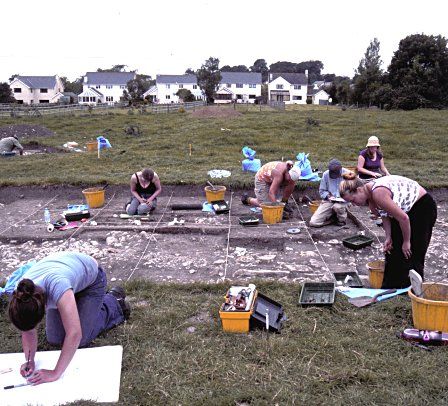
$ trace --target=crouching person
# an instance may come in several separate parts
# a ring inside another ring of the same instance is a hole
[[[318,208],[311,218],[309,225],[312,227],[320,227],[334,223],[337,225],[341,226],[346,224],[347,215],[346,204],[342,202],[335,201],[335,199],[340,198],[339,190],[339,186],[343,179],[342,174],[349,171],[342,167],[341,163],[336,159],[332,159],[329,163],[328,169],[324,173],[321,180],[319,191],[322,201]]]
[[[32,385],[58,380],[70,363],[77,349],[89,345],[99,334],[120,324],[130,316],[130,307],[125,298],[125,293],[122,287],[115,287],[106,293],[106,275],[93,257],[76,252],[61,252],[46,257],[29,268],[23,275],[11,297],[8,311],[10,320],[21,333],[23,350],[27,362],[21,365],[20,372]],[[35,369],[35,355],[37,350],[38,338],[37,327],[46,314],[46,337],[50,344],[62,346],[61,352],[54,369]]]
[[[146,168],[141,171],[134,173],[131,177],[130,183],[131,195],[131,201],[126,204],[125,211],[130,215],[144,215],[149,213],[156,209],[157,205],[157,198],[162,190],[160,180],[157,174],[152,169]]]

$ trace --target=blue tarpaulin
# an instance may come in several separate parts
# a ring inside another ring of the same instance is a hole
[[[11,295],[15,289],[15,288],[17,284],[21,279],[25,272],[32,266],[36,263],[36,261],[32,261],[20,267],[10,275],[6,283],[5,287],[0,287],[0,295],[5,294]]]
[[[111,148],[112,147],[109,141],[109,140],[102,136],[98,136],[97,139],[98,145],[98,149],[109,148]]]

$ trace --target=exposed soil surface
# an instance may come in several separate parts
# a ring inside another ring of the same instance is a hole
[[[142,220],[119,218],[129,194],[127,187],[111,187],[106,190],[106,203],[102,208],[92,209],[90,221],[70,230],[47,232],[43,217],[44,208],[49,207],[53,221],[57,221],[68,204],[84,204],[82,188],[58,186],[54,187],[6,187],[0,189],[0,278],[5,278],[18,267],[28,261],[42,258],[52,252],[70,249],[85,252],[95,257],[108,273],[109,281],[113,283],[138,278],[144,278],[155,281],[174,281],[179,282],[202,281],[214,283],[224,278],[244,280],[256,277],[288,281],[323,280],[332,278],[332,272],[357,270],[364,280],[367,276],[366,262],[382,258],[381,243],[384,233],[369,216],[365,208],[351,207],[352,214],[345,227],[329,226],[319,229],[310,229],[307,225],[311,214],[307,205],[300,202],[302,197],[296,194],[293,217],[276,225],[261,224],[255,227],[242,227],[237,220],[240,216],[253,214],[261,219],[261,214],[254,213],[240,202],[242,191],[227,191],[226,198],[231,207],[230,214],[217,215],[200,211],[172,211],[170,205],[180,203],[201,203],[205,201],[203,188],[190,186],[165,187],[157,209],[152,215]],[[427,256],[426,267],[427,279],[441,281],[446,276],[448,253],[446,249],[448,230],[446,191],[435,193],[438,204],[438,218]],[[361,233],[374,238],[373,245],[354,252],[342,245],[341,239]],[[287,234],[289,228],[299,228],[299,234]],[[307,194],[314,197],[308,189]]]
[[[243,114],[229,106],[208,106],[210,107],[205,107],[197,109],[190,114],[194,117],[201,118],[207,118],[211,117],[216,118],[229,118],[238,117]]]
[[[16,124],[14,125],[9,125],[0,127],[0,138],[15,136],[19,136],[19,142],[22,138],[33,137],[40,137],[53,136],[54,132],[43,126],[38,125],[20,124]]]

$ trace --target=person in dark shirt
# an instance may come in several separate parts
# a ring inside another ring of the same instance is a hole
[[[157,197],[162,191],[160,180],[157,174],[151,168],[146,168],[141,171],[134,173],[131,177],[130,185],[131,193],[131,201],[126,204],[125,211],[130,215],[144,215],[153,211],[157,206]]]
[[[380,150],[380,146],[379,139],[375,136],[370,136],[365,149],[361,151],[358,157],[358,161],[357,168],[360,179],[364,179],[377,178],[386,175],[386,176],[391,175],[387,169],[384,164],[384,161],[382,153]]]
[[[20,144],[18,140],[18,136],[14,135],[16,136],[8,137],[4,138],[0,140],[0,154],[3,153],[8,153],[12,152],[16,149],[18,150],[20,155],[23,155],[24,150],[21,144]]]

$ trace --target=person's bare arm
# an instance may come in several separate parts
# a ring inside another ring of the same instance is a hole
[[[382,157],[380,161],[380,166],[381,172],[387,176],[391,175],[390,174],[386,167],[385,168],[384,160]]]
[[[139,204],[144,204],[145,202],[145,201],[138,193],[136,188],[137,186],[137,181],[136,176],[135,174],[131,176],[130,185],[131,194],[141,203]]]
[[[361,155],[359,155],[358,158],[358,162],[357,167],[358,173],[361,173],[375,178],[381,176],[381,174],[371,171],[368,170],[364,168],[365,160],[365,158]]]
[[[411,228],[409,218],[407,214],[400,208],[396,204],[392,199],[391,192],[387,188],[383,187],[379,187],[374,190],[372,194],[375,203],[385,211],[392,217],[396,219],[400,226],[402,233],[403,239],[402,250],[405,258],[409,259],[412,253],[410,240],[411,236]]]
[[[275,203],[277,194],[280,188],[283,177],[279,172],[277,169],[273,169],[271,173],[272,181],[269,191],[269,195],[268,193],[269,198],[273,203],[274,201]]]
[[[151,203],[157,196],[159,196],[162,190],[162,189],[159,177],[158,176],[154,176],[153,181],[152,181],[154,184],[156,188],[155,192],[146,200],[147,203]]]
[[[52,370],[41,369],[36,371],[29,381],[34,384],[39,384],[47,382],[51,382],[59,379],[70,363],[75,353],[79,346],[82,336],[82,331],[73,290],[70,289],[65,292],[58,301],[57,306],[65,332],[65,336],[60,355],[55,368]]]
[[[383,230],[384,228],[386,238],[383,244],[383,251],[389,253],[389,251],[393,248],[393,244],[391,236],[391,225],[390,218],[388,217],[384,217],[382,218],[383,226]]]
[[[37,329],[33,329],[31,330],[22,332],[22,345],[23,351],[27,361],[29,357],[29,363],[27,362],[21,365],[20,370],[21,375],[25,377],[33,374],[35,368],[35,364],[34,360],[37,349],[37,345],[38,339]]]

